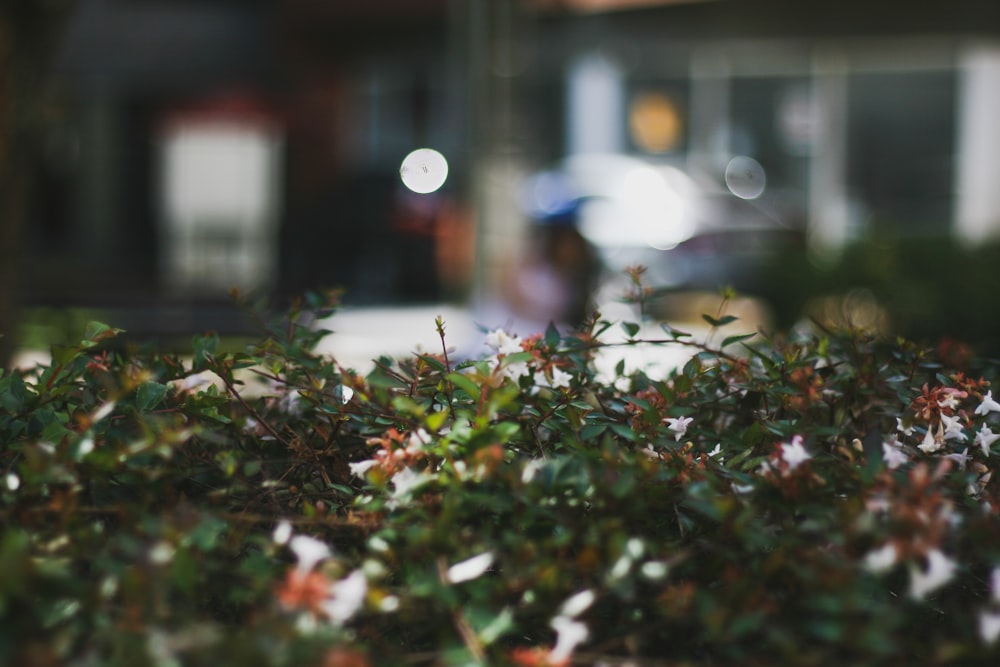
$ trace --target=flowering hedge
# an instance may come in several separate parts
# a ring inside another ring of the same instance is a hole
[[[442,351],[383,360],[365,377],[311,351],[323,334],[310,324],[334,304],[312,297],[266,327],[261,342],[241,353],[225,352],[215,336],[197,337],[188,356],[125,345],[115,329],[92,323],[79,345],[53,349],[52,364],[0,375],[0,664],[25,665],[566,665],[819,665],[980,664],[992,657],[1000,631],[1000,525],[994,462],[1000,406],[990,389],[997,367],[974,359],[951,369],[921,345],[807,325],[785,335],[725,335],[733,317],[706,317],[718,344],[703,344],[667,325],[653,344],[687,345],[692,353],[684,367],[658,377],[619,364],[614,373],[599,372],[594,359],[610,347],[639,344],[639,323],[594,320],[577,333],[550,329],[527,340],[494,330],[481,358],[457,362],[448,355],[446,323],[438,321]],[[611,329],[624,331],[626,339],[603,343]]]

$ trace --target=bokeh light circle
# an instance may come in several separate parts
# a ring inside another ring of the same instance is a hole
[[[438,151],[428,148],[421,148],[412,152],[405,157],[400,168],[400,176],[404,185],[414,192],[422,194],[432,193],[440,188],[446,181],[448,174],[448,163],[444,156]]]
[[[766,184],[765,171],[759,162],[747,156],[735,156],[729,162],[725,170],[725,182],[730,191],[738,197],[749,200],[758,198],[764,192]]]

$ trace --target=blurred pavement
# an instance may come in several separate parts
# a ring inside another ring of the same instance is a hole
[[[451,360],[482,357],[492,352],[485,346],[485,336],[473,311],[455,305],[429,305],[414,307],[389,307],[344,309],[319,325],[334,332],[322,341],[318,349],[321,353],[333,356],[344,366],[366,374],[373,366],[373,360],[381,355],[399,357],[418,352],[436,354],[442,351],[442,343],[435,326],[435,318],[441,315],[445,326],[445,340]],[[640,368],[653,377],[663,377],[672,369],[684,364],[695,350],[691,346],[672,343],[659,344],[613,345],[600,352],[595,362],[601,378],[607,381],[613,380],[615,366],[621,360],[625,361],[626,373]],[[690,341],[704,341],[712,334],[703,320],[671,323],[676,328],[691,334]],[[657,322],[643,324],[636,338],[661,340],[669,337]],[[615,324],[601,336],[605,343],[624,343],[627,337],[623,329]],[[727,327],[725,335],[753,332],[755,324],[749,322],[739,329]],[[621,318],[606,312],[607,319],[617,322]]]
[[[432,304],[417,306],[389,307],[346,307],[331,317],[318,322],[317,326],[332,331],[319,344],[317,351],[335,358],[343,366],[365,375],[374,367],[374,360],[381,356],[397,358],[419,353],[438,354],[443,350],[435,322],[440,315],[444,323],[446,343],[450,361],[484,357],[492,352],[485,344],[485,335],[475,314],[471,309],[449,304]],[[640,368],[652,377],[662,377],[688,360],[694,351],[691,346],[673,343],[624,345],[627,336],[617,322],[634,319],[626,312],[611,312],[609,308],[604,310],[605,318],[616,323],[603,334],[601,340],[611,345],[599,353],[595,362],[601,380],[613,381],[615,365],[623,359],[627,373]],[[713,335],[708,326],[698,318],[685,318],[684,322],[672,322],[671,326],[691,334],[687,340],[703,342]],[[21,368],[50,363],[47,350],[24,350],[15,358],[15,366]],[[643,324],[637,335],[638,339],[661,340],[670,338],[658,322]],[[716,332],[713,340],[717,343],[724,336],[755,331],[756,323],[749,319],[741,325],[729,325],[724,333]],[[531,333],[520,329],[518,333],[523,336]]]

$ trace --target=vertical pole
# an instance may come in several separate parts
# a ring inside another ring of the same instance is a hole
[[[598,52],[583,54],[571,67],[568,76],[568,108],[567,145],[569,154],[598,153],[619,153],[623,151],[625,142],[623,122],[625,115],[624,84],[621,69],[612,59]]]
[[[810,163],[807,241],[813,259],[822,262],[835,259],[852,234],[846,184],[847,162],[847,66],[837,54],[819,54],[813,64],[813,110],[817,115],[818,128],[810,156]]]
[[[956,174],[955,233],[963,242],[976,243],[1000,237],[1000,189],[996,186],[1000,178],[1000,125],[996,122],[1000,115],[1000,46],[983,46],[967,50],[960,58],[958,110],[957,164]]]
[[[516,98],[511,61],[520,18],[517,0],[453,0],[453,10],[464,26],[464,52],[466,67],[467,104],[470,187],[476,226],[476,265],[472,297],[478,304],[488,300],[495,292],[511,258],[518,252],[524,224],[517,206],[516,188],[526,173],[516,138]]]

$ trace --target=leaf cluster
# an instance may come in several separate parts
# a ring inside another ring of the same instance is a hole
[[[802,327],[783,336],[725,332],[739,321],[722,312],[706,317],[707,339],[663,325],[652,337],[647,323],[615,323],[595,317],[577,332],[550,328],[529,340],[492,331],[492,354],[465,360],[450,359],[444,322],[438,321],[442,351],[381,360],[364,376],[312,351],[324,333],[315,323],[335,310],[336,299],[315,294],[276,319],[261,312],[262,339],[238,352],[224,351],[216,335],[197,336],[186,356],[117,344],[118,330],[92,322],[78,344],[53,349],[51,364],[0,374],[0,664],[134,665],[615,664],[666,665],[977,664],[988,659],[996,637],[988,623],[1000,610],[1000,533],[989,403],[994,366],[946,368],[929,349],[856,331]],[[609,375],[601,356],[637,345],[687,348],[687,363],[662,374],[618,363]]]

